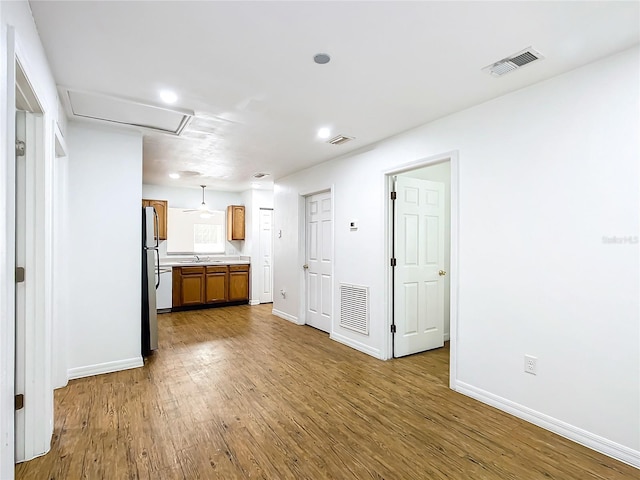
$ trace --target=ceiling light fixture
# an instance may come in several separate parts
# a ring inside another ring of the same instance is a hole
[[[162,101],[168,104],[172,104],[176,102],[178,97],[177,96],[173,91],[167,90],[163,90],[161,91],[160,92],[160,97]]]
[[[253,175],[253,178],[260,179],[265,177],[269,175],[268,173],[258,172]]]
[[[200,206],[196,209],[187,209],[182,211],[185,213],[200,213],[200,218],[210,218],[214,212],[208,209],[205,200],[205,191],[206,185],[199,185],[202,189],[202,201]]]
[[[170,173],[169,176],[170,178],[175,179],[179,179],[180,177],[181,176],[177,173]]]
[[[317,53],[313,58],[315,63],[318,64],[325,64],[329,63],[330,59],[331,59],[329,55],[325,53]]]
[[[328,128],[320,128],[318,131],[318,137],[322,139],[328,139],[331,134],[330,129]]]

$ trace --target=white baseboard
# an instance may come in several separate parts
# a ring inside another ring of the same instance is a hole
[[[355,349],[369,355],[382,360],[385,360],[381,353],[379,349],[372,348],[367,345],[340,334],[334,332],[329,335],[331,339]]]
[[[260,301],[258,300],[253,300],[253,299],[249,301],[249,305],[252,306],[259,305],[260,303]]]
[[[279,317],[280,318],[287,320],[298,325],[303,325],[299,321],[297,317],[278,310],[274,308],[273,310],[272,308],[272,314]]]
[[[72,368],[68,370],[68,378],[71,380],[96,375],[141,367],[144,365],[143,358],[139,356],[133,358],[120,360],[98,364]]]
[[[557,419],[536,411],[463,382],[455,381],[455,387],[456,391],[499,409],[517,417],[553,432],[568,439],[635,467],[640,469],[640,452]]]
[[[450,334],[451,333],[447,332],[443,334],[444,341],[447,342],[445,341],[450,341]]]

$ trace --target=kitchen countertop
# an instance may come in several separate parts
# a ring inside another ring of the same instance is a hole
[[[250,264],[250,258],[241,256],[225,257],[206,256],[199,260],[195,260],[194,256],[188,256],[186,257],[166,258],[161,258],[159,263],[160,267],[171,267],[194,266],[214,266]]]

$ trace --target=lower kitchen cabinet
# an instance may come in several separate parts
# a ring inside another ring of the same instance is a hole
[[[199,305],[204,303],[205,295],[205,290],[204,267],[179,267],[178,284],[176,287],[176,270],[174,267],[173,272],[174,283],[173,306],[176,306],[176,295],[178,299],[179,306],[186,306]]]
[[[244,302],[249,301],[249,275],[250,267],[247,263],[241,265],[189,266],[173,268],[173,300],[172,304],[173,308]]]
[[[228,297],[229,301],[241,301],[249,299],[249,265],[229,265],[229,290]]]
[[[205,303],[223,303],[229,300],[227,294],[228,288],[228,266],[207,266],[205,274],[206,278],[205,299]]]

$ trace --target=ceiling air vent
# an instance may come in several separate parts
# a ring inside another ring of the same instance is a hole
[[[530,47],[528,48],[483,68],[482,71],[490,74],[494,76],[501,76],[537,60],[545,58],[542,54],[534,49]]]
[[[341,145],[350,141],[354,139],[354,137],[350,137],[342,135],[339,135],[327,141],[327,143],[334,145]]]

